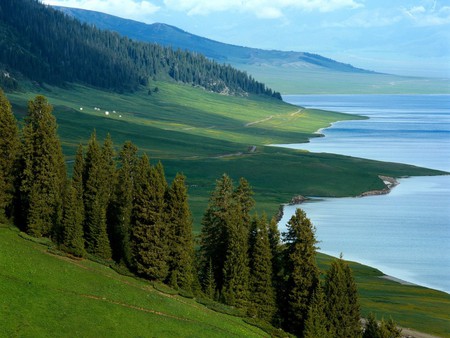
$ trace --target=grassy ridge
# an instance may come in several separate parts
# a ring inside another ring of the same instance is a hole
[[[169,290],[164,291],[147,282],[118,274],[110,268],[88,260],[73,260],[50,253],[44,245],[22,239],[15,229],[0,226],[0,320],[1,334],[7,336],[35,337],[54,336],[102,336],[107,332],[112,337],[137,336],[178,337],[260,337],[269,336],[256,328],[245,323],[243,319],[213,311],[192,299],[184,298]],[[447,315],[450,309],[450,296],[444,293],[416,286],[408,286],[380,278],[383,274],[375,269],[356,263],[350,263],[358,285],[363,315],[376,311],[379,318],[391,315],[401,326],[449,338],[450,332]],[[326,270],[333,258],[319,253],[318,262],[321,269]]]

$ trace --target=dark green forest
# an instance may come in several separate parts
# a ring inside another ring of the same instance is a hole
[[[125,142],[117,153],[110,134],[100,143],[94,130],[87,145],[80,145],[76,154],[72,177],[68,177],[52,107],[43,95],[28,102],[28,112],[21,131],[6,96],[0,90],[0,217],[3,222],[13,223],[29,235],[38,238],[50,238],[61,252],[73,259],[91,259],[107,265],[114,265],[119,271],[152,281],[162,282],[190,297],[194,297],[204,302],[219,302],[230,306],[260,325],[272,325],[299,337],[400,337],[400,332],[392,321],[377,323],[373,316],[369,318],[367,329],[363,331],[356,284],[348,264],[341,258],[334,261],[327,272],[319,270],[316,260],[317,249],[314,226],[300,208],[287,224],[287,232],[280,234],[275,217],[268,221],[266,215],[259,216],[253,211],[255,203],[250,183],[242,177],[237,184],[225,173],[217,180],[202,221],[202,229],[199,238],[194,238],[185,176],[178,172],[169,185],[162,162],[152,164],[146,154],[140,154],[138,148],[129,141]]]
[[[154,79],[164,79],[201,87],[211,91],[235,95],[257,94],[271,96],[281,100],[281,95],[273,91],[247,74],[228,65],[221,65],[200,54],[170,48],[159,45],[133,41],[114,32],[100,30],[91,25],[83,24],[76,20],[35,0],[1,0],[0,5],[0,72],[0,84],[7,89],[15,89],[18,85],[13,76],[22,76],[42,84],[63,85],[69,83],[80,83],[118,92],[132,91]]]

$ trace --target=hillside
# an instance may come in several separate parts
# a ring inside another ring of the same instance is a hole
[[[109,267],[87,260],[78,260],[59,255],[51,246],[50,241],[32,242],[26,235],[18,233],[17,229],[0,225],[0,268],[0,315],[1,335],[27,337],[54,336],[56,331],[59,336],[104,336],[106,330],[111,337],[137,336],[180,337],[267,337],[267,333],[246,323],[243,318],[219,312],[234,310],[224,307],[218,308],[211,304],[207,307],[192,299],[177,295],[176,291],[161,285],[121,275]],[[351,263],[360,291],[363,315],[367,315],[370,310],[380,314],[392,313],[402,326],[446,337],[450,334],[445,316],[450,306],[450,297],[443,293],[419,287],[403,285],[386,279],[380,279],[382,272],[356,263]],[[318,263],[322,269],[327,269],[333,258],[319,254]],[[409,311],[413,305],[414,313]]]
[[[150,42],[173,47],[197,52],[217,61],[234,64],[258,64],[263,63],[273,65],[295,64],[299,66],[345,72],[362,73],[373,73],[370,71],[361,69],[315,54],[304,52],[270,50],[266,50],[233,45],[219,42],[186,32],[176,27],[161,23],[147,24],[132,20],[122,18],[99,12],[59,6],[55,8],[86,23],[92,24],[99,28],[113,31],[136,40]]]
[[[103,29],[111,30],[139,41],[153,42],[166,46],[171,46],[176,49],[195,51],[219,62],[229,63],[235,67],[247,72],[270,87],[285,94],[425,94],[450,93],[450,87],[448,79],[410,77],[379,73],[362,69],[312,53],[289,51],[267,50],[231,45],[204,38],[163,23],[147,24],[117,17],[102,13],[73,8],[57,7],[61,11],[82,21]]]
[[[229,66],[221,65],[198,54],[184,51],[175,51],[170,48],[148,43],[136,42],[112,32],[99,30],[91,25],[84,24],[34,0],[5,0],[0,3],[0,71],[0,84],[9,82],[4,80],[22,76],[39,83],[47,83],[60,86],[70,83],[81,83],[116,92],[135,91],[141,86],[146,86],[151,79],[160,79],[188,84],[224,94],[245,95],[252,93],[276,97],[280,100],[281,96],[244,73]]]

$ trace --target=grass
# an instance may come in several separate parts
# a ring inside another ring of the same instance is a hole
[[[88,260],[72,260],[68,258],[51,254],[47,250],[47,246],[25,240],[18,235],[17,231],[0,227],[0,237],[2,244],[0,248],[0,317],[1,335],[9,337],[47,337],[62,336],[85,337],[104,336],[107,331],[109,337],[261,337],[268,336],[263,331],[244,322],[242,318],[225,314],[211,310],[192,299],[166,293],[154,288],[150,283],[137,279],[120,275],[108,267]]]
[[[269,335],[247,322],[263,327],[260,323],[255,323],[239,316],[233,309],[202,300],[181,297],[166,286],[157,285],[138,279],[121,275],[108,267],[89,260],[75,260],[53,254],[54,250],[48,250],[48,242],[29,241],[20,236],[17,229],[0,225],[0,319],[1,335],[11,337],[38,337],[71,336],[87,337],[102,336],[107,332],[110,337],[150,337],[263,337]],[[359,290],[363,316],[375,311],[379,318],[392,316],[401,326],[444,337],[450,337],[448,314],[450,310],[450,295],[417,286],[408,286],[380,278],[383,274],[376,269],[356,263],[350,262]],[[319,253],[318,264],[325,271],[333,258]],[[222,312],[236,314],[229,315]]]
[[[39,94],[45,95],[54,107],[64,151],[69,164],[73,161],[78,143],[86,143],[94,128],[100,140],[110,132],[118,150],[125,140],[130,140],[150,156],[152,161],[163,160],[169,181],[178,172],[185,172],[190,186],[191,205],[197,230],[211,190],[217,178],[226,171],[236,180],[245,176],[253,186],[260,210],[265,210],[270,215],[276,212],[280,203],[288,202],[294,195],[335,196],[354,196],[368,190],[383,188],[378,174],[390,176],[427,175],[438,174],[438,172],[409,166],[389,164],[326,154],[316,154],[266,146],[271,144],[307,142],[309,138],[317,137],[316,131],[338,120],[359,119],[364,117],[312,109],[304,109],[276,100],[259,96],[235,97],[220,95],[189,86],[163,82],[151,83],[150,88],[159,87],[159,92],[148,96],[146,88],[132,94],[110,93],[78,85],[72,85],[65,89],[53,87],[40,88],[28,85],[25,91],[7,94],[17,116],[22,119],[26,113],[27,101]],[[110,113],[107,117],[105,111]]]

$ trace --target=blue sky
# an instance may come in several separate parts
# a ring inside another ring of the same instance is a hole
[[[170,24],[192,33],[223,42],[239,45],[268,49],[303,51],[315,53],[360,67],[377,71],[405,75],[444,77],[450,78],[450,0],[254,0],[41,0],[47,4],[95,10],[148,23],[160,22]]]

